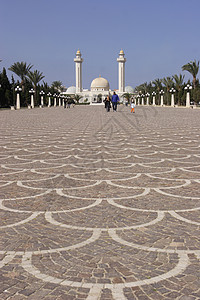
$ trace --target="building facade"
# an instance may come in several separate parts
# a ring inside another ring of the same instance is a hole
[[[83,89],[82,84],[82,67],[83,59],[80,51],[79,49],[76,53],[76,57],[74,59],[75,65],[76,81],[76,85],[74,86],[69,87],[64,94],[69,95],[73,95],[77,94],[81,96],[82,97],[80,101],[81,102],[87,102],[91,104],[103,104],[104,99],[109,95],[110,96],[115,92],[111,90],[110,87],[108,80],[100,76],[92,80],[91,84],[90,89]],[[121,50],[117,59],[118,65],[118,87],[119,88],[114,91],[119,95],[120,100],[124,100],[123,99],[122,95],[126,92],[125,83],[125,64],[126,60],[125,55],[123,50]]]

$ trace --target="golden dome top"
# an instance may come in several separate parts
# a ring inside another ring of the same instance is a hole
[[[121,48],[120,54],[124,54],[124,52]]]
[[[101,74],[100,76],[94,79],[91,84],[91,90],[97,89],[99,88],[103,88],[105,90],[109,90],[109,83],[105,78],[101,77]]]
[[[78,49],[76,54],[81,54],[80,50]]]

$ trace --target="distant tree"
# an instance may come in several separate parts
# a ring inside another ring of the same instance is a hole
[[[51,85],[52,89],[53,87],[55,91],[56,92],[60,93],[64,91],[63,90],[62,82],[60,81],[53,81]]]
[[[48,93],[50,89],[49,85],[48,84],[48,83],[43,81],[43,82],[40,86],[41,89],[46,93]]]
[[[52,90],[51,92],[51,87],[49,86],[47,82],[43,81],[41,85],[40,83],[38,86],[38,90],[40,91],[44,91],[45,92],[45,96],[46,95],[50,92],[52,95],[56,92],[52,89]],[[44,104],[46,105],[48,104],[48,100],[46,96],[45,98],[44,99]]]
[[[181,90],[183,88],[184,82],[184,77],[186,76],[181,74],[179,75],[176,74],[171,77],[173,78],[175,82],[175,86],[177,90]]]
[[[146,81],[145,83],[144,81],[144,83],[136,87],[136,90],[142,94],[146,94],[148,91],[149,86]]]
[[[97,98],[97,102],[100,103],[102,102],[102,94],[98,94]]]
[[[78,94],[75,94],[73,97],[73,99],[77,102],[75,103],[79,103],[80,99],[82,98],[82,96]]]
[[[184,77],[186,76],[181,74],[179,75],[176,74],[172,76],[175,82],[175,88],[178,92],[178,105],[181,105],[181,100],[184,93],[183,88],[185,84],[184,83]]]
[[[144,83],[140,85],[135,88],[135,91],[141,94],[151,93],[149,94],[151,94],[153,90],[152,83],[153,82],[146,83],[148,82],[144,82]]]
[[[167,105],[171,104],[170,103],[170,92],[169,92],[171,88],[172,88],[174,84],[173,79],[172,77],[166,76],[168,77],[163,77],[165,78],[161,79],[162,84],[163,83],[165,87],[166,96],[167,100]]]
[[[130,103],[132,96],[132,94],[130,93],[125,93],[122,95],[123,97],[124,98],[129,102],[127,103]]]
[[[152,81],[152,85],[153,84],[156,91],[157,92],[158,92],[163,88],[162,85],[162,80],[160,79],[156,79]]]
[[[198,78],[196,81],[196,85],[195,89],[192,89],[191,91],[191,95],[192,99],[190,100],[193,100],[196,104],[200,104],[200,84]]]
[[[33,65],[29,64],[28,66],[26,62],[16,62],[18,63],[14,63],[10,68],[7,69],[9,70],[16,74],[21,79],[21,83],[20,83],[22,87],[23,92],[24,92],[24,88],[25,78],[28,76],[29,72],[31,69]]]
[[[11,105],[14,106],[15,104],[15,87],[17,86],[14,79],[13,74],[11,77],[11,84],[12,98]]]
[[[158,101],[159,93],[163,88],[162,83],[162,79],[156,79],[152,81],[153,86],[154,84],[154,89],[157,95],[156,94],[156,98],[157,100],[155,101]]]
[[[144,83],[138,86],[136,86],[135,90],[137,93],[146,95],[148,92],[150,95],[150,103],[152,98],[152,96],[151,95],[154,90],[153,85],[152,87],[152,82],[146,83],[148,82],[144,82]]]
[[[0,75],[0,86],[1,84],[0,91],[0,107],[9,107],[12,103],[12,98],[11,85],[8,78],[6,73],[6,69],[4,67],[3,70],[1,74]]]
[[[182,66],[182,70],[184,71],[188,71],[193,77],[193,87],[196,88],[196,84],[197,76],[199,69],[199,60],[197,63],[196,60],[192,61],[189,62],[191,63],[188,63]]]
[[[35,93],[34,95],[36,104],[37,104],[37,87],[39,82],[45,77],[42,72],[41,72],[37,70],[33,71],[34,72],[30,71],[28,74],[28,77],[32,84],[34,89]]]

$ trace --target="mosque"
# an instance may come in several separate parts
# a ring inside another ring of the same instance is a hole
[[[90,90],[82,88],[82,65],[83,59],[80,50],[76,51],[76,56],[74,60],[75,64],[76,82],[76,86],[72,86],[67,89],[63,94],[68,95],[73,95],[77,94],[81,96],[80,102],[87,102],[95,105],[99,104],[103,104],[103,100],[109,95],[112,96],[113,92],[110,88],[108,80],[100,76],[94,79],[91,83]],[[129,86],[125,87],[125,64],[126,60],[125,55],[123,50],[121,50],[117,59],[118,65],[118,88],[119,89],[115,90],[119,97],[121,102],[124,100],[122,95],[127,92],[130,93],[134,93],[133,87]]]

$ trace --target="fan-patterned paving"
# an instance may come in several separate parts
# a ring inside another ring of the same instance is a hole
[[[117,112],[107,113],[102,106],[77,106],[68,110],[61,107],[14,111],[0,111],[0,127],[1,133],[0,152],[0,299],[24,300],[23,299],[67,300],[80,299],[94,300],[169,299],[194,300],[200,299],[200,155],[199,110],[175,108],[137,107],[135,114],[131,114],[127,107],[119,106]]]

